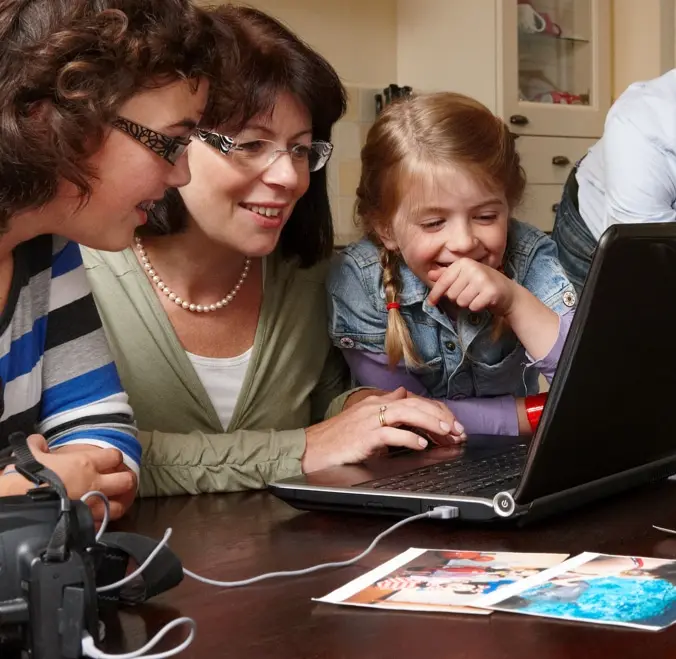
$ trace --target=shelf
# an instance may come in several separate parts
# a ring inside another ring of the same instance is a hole
[[[589,44],[591,40],[573,35],[567,35],[563,34],[559,36],[547,33],[537,33],[519,32],[519,39],[530,40],[537,42],[549,41],[554,42],[565,42],[573,44]]]

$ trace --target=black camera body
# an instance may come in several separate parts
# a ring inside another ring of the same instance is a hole
[[[50,487],[33,489],[27,495],[0,498],[0,656],[4,659],[25,654],[35,659],[76,659],[80,657],[83,632],[88,632],[96,642],[100,641],[96,588],[96,540],[93,520],[87,504],[71,500],[69,510],[63,510],[62,497]],[[57,560],[48,556],[47,548],[63,515],[68,516],[68,538],[63,539],[68,550]]]
[[[122,532],[105,533],[97,540],[92,514],[87,504],[79,500],[71,500],[59,476],[35,460],[28,448],[25,433],[13,433],[9,438],[11,455],[0,456],[0,469],[8,465],[10,456],[15,470],[37,486],[21,496],[0,497],[0,659],[30,658],[35,659],[80,659],[83,637],[88,634],[96,647],[102,640],[103,626],[99,621],[99,606],[105,603],[138,604],[175,586],[183,579],[183,569],[180,561],[166,545],[157,552],[157,541],[138,534]],[[130,559],[146,568],[130,582],[126,575]]]

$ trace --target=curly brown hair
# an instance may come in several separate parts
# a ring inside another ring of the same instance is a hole
[[[107,126],[121,105],[137,92],[182,79],[193,81],[208,79],[212,87],[210,113],[227,117],[238,95],[232,83],[238,56],[234,39],[229,40],[221,25],[217,31],[208,9],[195,6],[190,0],[0,0],[0,212],[0,231],[5,230],[11,217],[22,211],[42,206],[54,198],[61,180],[65,179],[76,186],[84,203],[91,193],[91,182],[96,173],[87,165],[87,159],[100,148]]]

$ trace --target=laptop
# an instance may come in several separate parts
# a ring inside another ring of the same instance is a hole
[[[419,514],[440,505],[456,506],[461,520],[492,521],[516,518],[527,521],[579,506],[591,501],[676,474],[676,322],[676,222],[612,226],[602,235],[535,435],[531,438],[471,435],[463,448],[442,448],[378,457],[357,465],[344,465],[274,482],[269,487],[280,498],[301,510],[323,509],[401,515]]]

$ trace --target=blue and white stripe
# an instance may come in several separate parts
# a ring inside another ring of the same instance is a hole
[[[42,433],[52,447],[68,444],[85,444],[119,449],[123,454],[125,464],[138,474],[141,455],[131,408],[111,356],[84,270],[78,245],[50,236],[42,236],[19,246],[15,256],[15,273],[7,304],[0,318],[0,375],[2,379],[4,408],[0,417],[0,447],[6,446],[8,434],[16,430]]]

